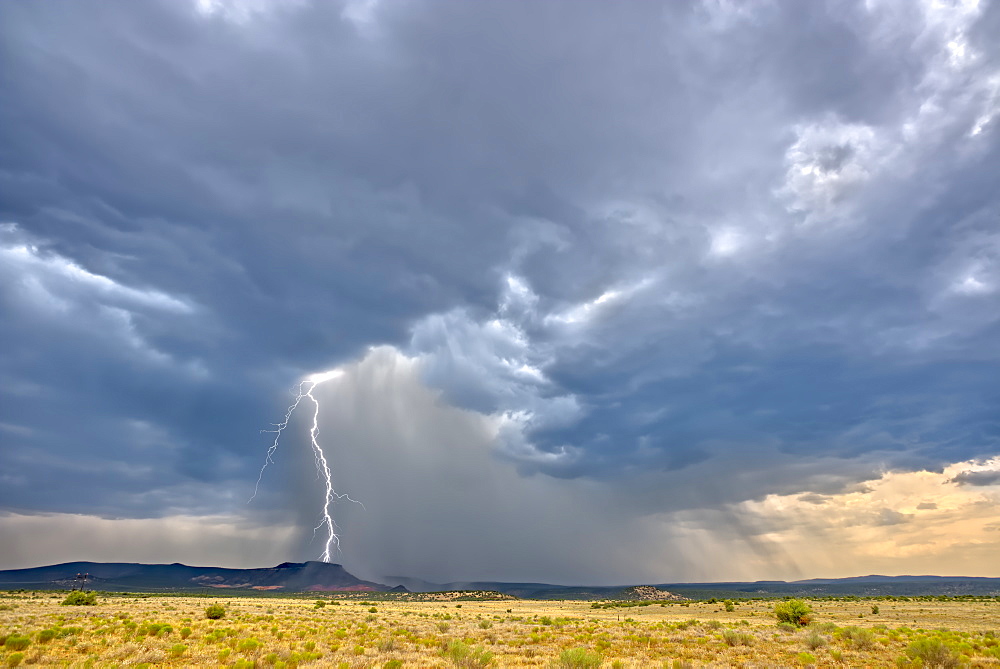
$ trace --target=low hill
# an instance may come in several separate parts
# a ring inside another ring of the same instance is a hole
[[[75,562],[35,568],[0,571],[0,589],[67,589],[81,586],[78,575],[89,574],[86,584],[87,589],[124,592],[240,590],[291,592],[364,592],[407,591],[402,587],[394,588],[381,584],[358,579],[338,564],[311,561],[303,563],[283,563],[271,568],[239,569],[188,566],[181,564],[155,564]]]
[[[686,601],[688,598],[658,588],[654,586],[634,586],[623,589],[614,599],[626,601]]]

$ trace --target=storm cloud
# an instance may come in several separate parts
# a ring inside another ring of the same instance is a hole
[[[995,494],[996,471],[974,468],[1000,454],[1000,59],[997,2],[704,2],[675,3],[230,0],[43,3],[16,0],[0,4],[0,524],[19,546],[0,550],[0,568],[55,562],[47,527],[94,526],[80,550],[98,559],[152,559],[125,539],[136,521],[170,529],[161,561],[260,562],[313,558],[318,494],[301,416],[294,418],[256,499],[247,506],[268,446],[299,378],[338,367],[345,377],[320,386],[322,432],[338,487],[366,505],[337,504],[345,565],[363,576],[611,582],[815,576],[789,547],[834,539],[821,514],[862,495],[865,513],[839,518],[837,527],[910,538],[932,513],[971,534],[993,522],[971,501],[949,506],[929,493],[910,504],[894,481],[931,473],[954,495]],[[703,556],[723,547],[753,556],[738,566]],[[999,575],[986,559],[966,564],[971,575]],[[879,565],[859,540],[855,569]],[[948,564],[945,546],[916,565]]]

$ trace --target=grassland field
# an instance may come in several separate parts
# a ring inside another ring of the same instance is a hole
[[[0,592],[0,663],[4,666],[138,667],[166,666],[249,667],[564,667],[657,667],[750,666],[886,667],[949,666],[1000,667],[1000,602],[997,598],[804,600],[814,611],[809,626],[779,625],[774,615],[775,600],[735,601],[730,612],[722,602],[694,601],[617,606],[583,601],[479,600],[472,596],[462,601],[369,600],[325,594],[310,598],[237,596],[217,597],[100,594],[93,606],[62,606],[66,592]],[[226,612],[223,619],[207,619],[206,607],[220,604]]]

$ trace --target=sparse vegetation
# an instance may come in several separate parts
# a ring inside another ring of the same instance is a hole
[[[551,601],[476,599],[468,592],[460,610],[454,601],[402,597],[378,599],[377,614],[369,614],[376,593],[324,594],[325,607],[316,607],[316,596],[227,596],[213,602],[194,596],[123,595],[100,594],[100,608],[60,607],[66,593],[0,593],[7,608],[0,610],[0,666],[154,666],[161,667],[218,666],[272,669],[314,666],[388,668],[427,666],[490,667],[618,667],[784,666],[947,667],[1000,667],[1000,636],[996,633],[1000,598],[885,598],[831,597],[802,600],[821,620],[803,627],[788,621],[775,628],[775,605],[789,603],[761,597],[732,599],[736,612],[726,611],[726,600],[651,601],[646,605],[592,608],[590,601]],[[207,618],[206,605],[219,606],[225,619]],[[877,618],[868,617],[875,602],[881,608]]]

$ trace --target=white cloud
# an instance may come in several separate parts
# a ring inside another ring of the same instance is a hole
[[[199,15],[206,17],[219,17],[227,21],[240,25],[246,24],[255,19],[261,18],[283,6],[301,4],[302,0],[194,0],[194,8]]]
[[[47,252],[27,239],[15,225],[6,225],[0,232],[0,275],[3,279],[2,293],[12,306],[44,322],[50,327],[86,334],[104,340],[110,339],[124,345],[150,362],[160,364],[176,362],[171,356],[157,349],[142,332],[136,321],[141,317],[161,319],[195,315],[198,311],[191,301],[154,289],[129,286],[104,275],[89,271],[70,259],[53,252]],[[188,361],[182,365],[189,372],[201,375],[206,372],[197,361]]]
[[[747,237],[745,233],[737,228],[729,227],[724,227],[713,231],[711,235],[710,254],[715,256],[724,257],[732,256],[737,254],[747,245]]]
[[[788,200],[789,211],[805,213],[808,220],[829,215],[851,195],[881,170],[883,163],[891,158],[892,147],[872,127],[859,124],[844,123],[832,117],[819,122],[800,125],[796,128],[797,140],[787,150],[785,159],[788,166],[784,185],[778,193]]]
[[[45,254],[37,246],[21,243],[0,246],[0,262],[19,274],[22,281],[31,285],[30,289],[46,303],[62,310],[72,299],[73,295],[87,295],[104,302],[144,307],[183,314],[192,312],[193,308],[188,302],[155,290],[142,290],[123,285],[105,276],[89,272],[70,260],[53,253]]]

